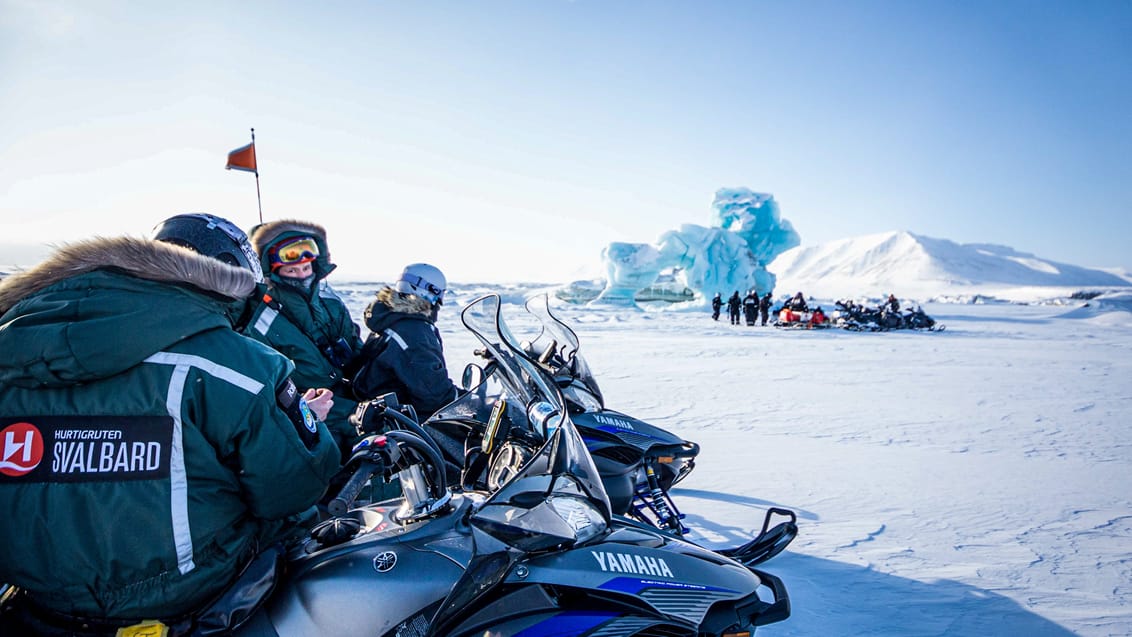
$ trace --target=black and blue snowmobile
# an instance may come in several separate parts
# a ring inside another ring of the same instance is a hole
[[[757,627],[788,618],[790,600],[779,578],[650,526],[614,514],[600,474],[558,386],[514,339],[499,313],[499,297],[491,296],[475,300],[464,312],[464,322],[489,350],[495,378],[507,386],[507,398],[487,406],[500,417],[491,420],[480,441],[494,488],[488,492],[449,486],[445,464],[434,441],[410,419],[388,406],[371,422],[388,433],[368,437],[356,447],[351,465],[357,469],[329,508],[334,516],[315,529],[310,539],[287,556],[285,576],[265,607],[238,630],[236,635],[375,635],[383,637],[572,636],[576,635],[698,637],[751,634]],[[362,484],[373,476],[399,477],[405,494],[402,499],[355,507],[350,503]],[[544,441],[540,446],[512,454],[492,454],[527,436]],[[466,396],[486,400],[486,380]],[[522,411],[522,419],[503,419],[503,412]]]
[[[578,334],[552,312],[545,294],[529,300],[521,317],[533,329],[531,338],[520,338],[509,331],[505,338],[518,343],[517,354],[498,346],[476,351],[486,360],[485,367],[469,366],[465,385],[474,388],[428,420],[423,426],[437,443],[454,480],[458,478],[466,488],[493,491],[546,441],[526,426],[525,408],[534,397],[552,390],[561,394],[572,421],[580,433],[594,461],[614,512],[680,536],[688,532],[669,490],[693,469],[700,447],[652,424],[605,407],[604,397],[585,359],[581,356]],[[747,544],[722,551],[752,567],[780,553],[797,535],[796,515],[788,509],[772,508],[766,512],[760,533]],[[461,318],[471,331],[481,334],[483,325],[494,324],[494,317],[479,316],[485,310],[501,311],[497,301],[480,300],[466,307]],[[497,357],[521,357],[540,373],[523,375],[524,381],[513,380],[505,371],[508,361]]]

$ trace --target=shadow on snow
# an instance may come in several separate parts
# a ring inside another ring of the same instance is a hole
[[[790,594],[793,615],[787,621],[760,629],[759,635],[801,636],[854,635],[960,637],[979,635],[1025,635],[1029,637],[1072,637],[1075,633],[1045,618],[1028,611],[1016,601],[994,592],[964,583],[945,579],[923,582],[876,571],[867,567],[793,553],[788,551],[759,567],[782,578]]]
[[[883,637],[909,636],[962,637],[977,635],[1025,635],[1029,637],[1072,637],[1075,633],[1024,608],[1016,601],[992,591],[956,581],[943,579],[924,582],[877,571],[869,567],[794,553],[788,550],[758,567],[783,579],[790,596],[793,613],[788,621],[759,629],[759,635],[799,636],[868,635]],[[783,505],[752,497],[704,490],[676,488],[672,492],[680,504],[689,504],[687,498],[708,499],[760,510],[745,528],[716,523],[695,514],[686,514],[685,523],[694,530],[688,538],[714,548],[732,546],[750,539],[752,530],[756,533],[766,507]],[[818,520],[820,516],[812,512],[796,511],[800,522]],[[704,535],[712,537],[710,542],[703,540]],[[806,533],[803,522],[800,533]]]

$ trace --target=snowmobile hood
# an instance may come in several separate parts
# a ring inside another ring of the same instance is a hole
[[[0,382],[29,388],[67,386],[108,377],[135,366],[150,355],[201,331],[232,327],[226,312],[256,288],[250,272],[166,243],[128,238],[94,240],[67,246],[42,264],[0,281]]]
[[[684,440],[665,430],[630,416],[611,410],[603,410],[599,412],[590,412],[572,415],[573,422],[582,430],[584,437],[587,430],[599,430],[615,436],[625,442],[643,448],[647,448],[657,444],[664,445],[678,445],[683,444]]]

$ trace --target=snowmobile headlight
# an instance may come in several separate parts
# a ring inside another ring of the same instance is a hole
[[[603,532],[607,526],[602,515],[591,503],[584,499],[566,496],[550,496],[548,502],[561,519],[574,531],[577,544],[582,544]]]

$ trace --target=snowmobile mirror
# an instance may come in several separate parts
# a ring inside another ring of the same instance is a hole
[[[482,383],[484,378],[484,369],[475,363],[468,363],[464,368],[461,379],[461,385],[464,390],[469,391]]]

